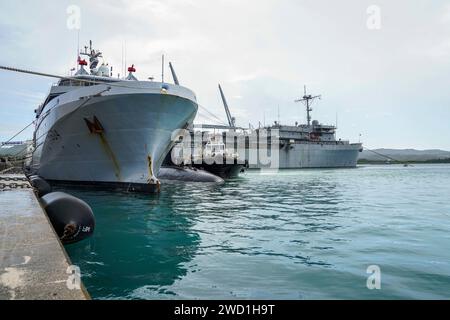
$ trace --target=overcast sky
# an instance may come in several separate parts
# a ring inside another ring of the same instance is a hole
[[[313,106],[313,117],[323,123],[334,124],[338,116],[338,137],[357,142],[360,133],[365,145],[370,148],[384,147],[425,149],[438,148],[450,150],[450,1],[400,0],[348,0],[344,1],[324,0],[267,1],[261,0],[192,0],[162,1],[143,0],[77,1],[46,0],[12,1],[0,0],[0,64],[9,66],[65,75],[75,65],[78,31],[67,28],[67,7],[77,5],[81,11],[80,43],[83,47],[92,38],[95,48],[102,50],[106,62],[114,66],[114,73],[121,72],[122,46],[126,47],[127,64],[135,63],[138,79],[145,79],[151,76],[160,79],[162,54],[173,63],[181,84],[196,92],[199,104],[226,121],[217,86],[220,81],[228,99],[231,111],[240,126],[258,125],[258,121],[270,123],[278,119],[278,109],[281,123],[306,122],[304,106],[294,103],[294,99],[302,95],[303,85],[307,85],[312,94],[322,94],[323,98]],[[33,111],[45,98],[53,79],[0,71],[0,141],[6,140],[34,119]],[[380,9],[380,29],[370,29],[376,16],[372,10],[367,11],[372,4]],[[197,123],[213,123],[201,109]],[[31,138],[32,130],[28,130],[17,139]]]

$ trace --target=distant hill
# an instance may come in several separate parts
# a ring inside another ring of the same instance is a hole
[[[410,162],[419,161],[417,162],[425,161],[442,160],[446,160],[450,159],[450,151],[446,151],[437,149],[422,150],[408,149],[386,149],[382,148],[380,149],[374,149],[373,151],[400,161]],[[368,150],[363,150],[359,157],[359,160],[372,161],[386,161],[386,158]]]

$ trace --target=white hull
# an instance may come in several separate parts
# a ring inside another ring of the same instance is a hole
[[[107,85],[99,85],[77,89],[64,94],[51,101],[39,118],[35,135],[37,147],[33,157],[32,167],[37,174],[47,180],[54,181],[87,184],[113,185],[122,186],[138,184],[159,184],[156,175],[165,156],[172,146],[172,135],[175,130],[187,127],[194,119],[197,109],[195,95],[189,90],[183,87],[168,85],[167,93],[161,93],[161,83],[119,82],[125,84],[126,88],[117,87],[114,83],[107,92]],[[103,132],[91,132],[87,122],[94,123],[95,117],[101,125]],[[135,90],[129,87],[136,86]]]

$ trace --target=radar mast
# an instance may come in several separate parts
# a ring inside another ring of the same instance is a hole
[[[304,87],[304,96],[300,99],[295,100],[295,102],[301,102],[306,106],[307,116],[307,125],[310,126],[311,124],[311,117],[310,113],[312,110],[311,106],[313,102],[317,99],[321,99],[321,95],[312,96],[307,94],[306,84]]]

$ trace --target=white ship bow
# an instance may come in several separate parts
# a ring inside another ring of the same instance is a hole
[[[155,176],[165,156],[172,146],[172,134],[175,130],[187,127],[193,120],[197,111],[197,105],[194,93],[188,89],[180,86],[156,82],[120,81],[76,88],[53,98],[44,108],[38,119],[35,135],[36,149],[33,156],[32,167],[37,174],[52,182],[79,184],[88,184],[138,190],[154,189],[159,187],[159,182]],[[64,91],[64,85],[59,88]]]

